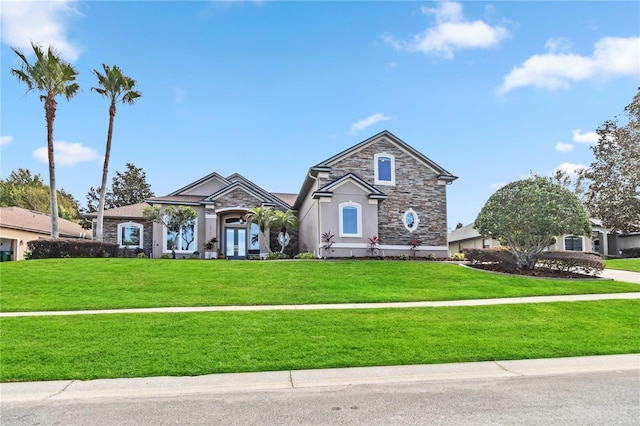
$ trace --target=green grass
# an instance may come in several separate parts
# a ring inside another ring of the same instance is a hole
[[[4,312],[54,310],[102,309],[151,307],[229,305],[296,304],[419,301],[428,301],[566,294],[640,292],[639,286],[626,283],[586,280],[549,280],[497,275],[437,262],[353,261],[239,262],[219,261],[141,259],[54,259],[0,263],[0,310]]]
[[[632,258],[630,259],[612,259],[606,260],[606,268],[612,269],[629,271],[636,272],[640,272],[640,258]]]
[[[194,375],[217,373],[385,365],[400,365],[633,353],[640,353],[640,299],[612,301],[483,306],[479,307],[388,309],[336,311],[282,311],[88,315],[0,318],[2,334],[0,380],[7,381]]]

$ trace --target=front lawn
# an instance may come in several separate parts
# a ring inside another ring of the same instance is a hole
[[[630,258],[628,259],[610,259],[606,260],[606,268],[611,269],[622,270],[636,272],[640,272],[640,258]]]
[[[2,334],[0,381],[11,381],[193,375],[217,373],[365,366],[422,364],[633,353],[640,353],[640,300],[613,300],[609,301],[436,308],[388,309],[336,311],[283,311],[144,314],[80,315],[56,317],[30,317],[0,318]]]
[[[55,259],[0,263],[0,310],[4,312],[186,306],[292,304],[426,301],[547,295],[630,292],[640,292],[640,287],[626,283],[592,280],[552,280],[491,274],[441,262],[381,261],[226,261],[139,259]]]

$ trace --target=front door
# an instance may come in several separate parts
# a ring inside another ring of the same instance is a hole
[[[246,228],[225,228],[225,259],[246,259],[247,254],[246,235]]]

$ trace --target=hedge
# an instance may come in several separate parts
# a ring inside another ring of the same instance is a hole
[[[548,251],[542,253],[539,259],[541,264],[550,269],[566,272],[576,272],[588,274],[599,275],[603,270],[605,266],[604,258],[597,253],[570,251]]]
[[[60,238],[56,239],[40,239],[27,242],[29,252],[27,258],[32,259],[60,258],[67,257],[117,257],[121,256],[121,251],[118,244],[92,240],[88,240],[67,238]]]
[[[621,251],[622,257],[629,258],[640,258],[640,247],[633,247],[635,248],[622,249]]]
[[[514,256],[505,246],[492,247],[494,248],[483,249],[467,248],[463,249],[463,253],[466,259],[473,264],[484,263],[495,263],[500,264],[505,271],[508,271],[517,269],[517,262]]]

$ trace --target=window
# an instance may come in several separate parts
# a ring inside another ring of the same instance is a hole
[[[361,225],[361,205],[350,201],[348,202],[339,204],[339,221],[340,231],[339,236],[343,237],[358,237],[362,236]]]
[[[385,153],[381,153],[379,154],[375,154],[374,158],[375,180],[375,184],[382,185],[395,185],[395,159],[393,155]]]
[[[117,231],[117,241],[120,247],[135,248],[143,248],[143,225],[131,222],[124,223],[118,224]]]
[[[250,244],[249,253],[253,254],[255,253],[259,253],[260,248],[259,239],[260,232],[259,225],[254,223],[251,223],[250,228]]]
[[[403,224],[407,230],[411,233],[417,229],[419,223],[419,219],[417,214],[412,208],[408,208],[410,209],[406,210],[403,216]]]
[[[197,244],[196,237],[196,220],[191,220],[186,223],[180,228],[173,228],[165,227],[165,242],[166,240],[165,251],[171,251],[175,243],[175,251],[196,251]]]
[[[564,239],[565,250],[574,251],[582,251],[583,249],[583,241],[582,237],[572,236],[566,236]]]

